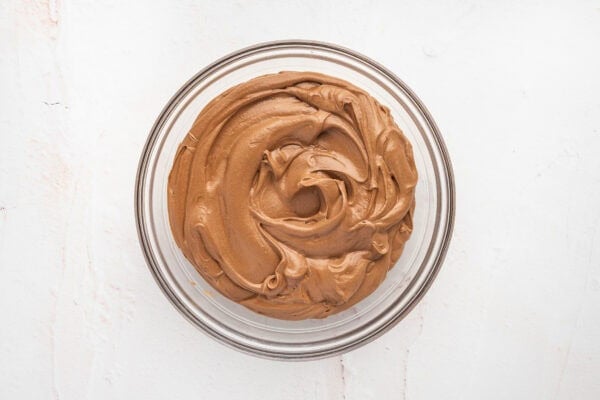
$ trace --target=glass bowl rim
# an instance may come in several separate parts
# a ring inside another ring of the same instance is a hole
[[[297,40],[293,39],[263,42],[237,50],[213,62],[192,76],[168,101],[159,114],[151,129],[143,148],[138,165],[135,184],[134,201],[135,219],[139,242],[147,265],[153,277],[163,293],[175,308],[191,323],[219,342],[248,354],[265,358],[279,360],[312,360],[338,355],[362,346],[376,339],[392,328],[407,315],[420,301],[432,284],[444,261],[450,242],[454,225],[455,213],[455,182],[453,170],[449,155],[441,134],[432,116],[422,102],[410,88],[397,76],[379,63],[355,51],[332,43],[310,40]],[[172,112],[196,83],[201,82],[216,69],[258,51],[275,50],[290,47],[325,50],[341,54],[362,63],[380,73],[400,88],[410,99],[417,108],[431,131],[443,167],[439,173],[445,175],[447,196],[446,203],[447,214],[445,222],[441,227],[442,231],[439,250],[430,255],[435,257],[434,263],[415,294],[408,300],[408,304],[393,315],[377,329],[344,345],[321,350],[302,352],[286,352],[281,348],[277,350],[267,350],[249,345],[224,336],[197,318],[177,296],[164,278],[155,258],[149,242],[144,213],[144,181],[148,171],[150,156],[164,124]]]

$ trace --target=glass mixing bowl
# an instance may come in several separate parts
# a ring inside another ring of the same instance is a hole
[[[450,240],[454,215],[454,185],[450,161],[440,133],[428,111],[411,90],[391,72],[370,59],[355,52],[335,45],[310,41],[281,41],[260,44],[235,52],[211,64],[188,81],[172,98],[161,112],[148,137],[139,164],[135,193],[136,219],[140,242],[149,267],[161,289],[176,308],[191,322],[212,337],[225,344],[251,354],[276,359],[315,359],[342,353],[371,341],[394,326],[411,310],[429,287],[441,265]],[[209,101],[230,87],[258,76],[286,70],[316,71],[346,80],[365,90],[390,110],[396,122],[413,145],[414,157],[419,174],[413,232],[399,260],[376,291],[350,309],[323,319],[296,321],[279,320],[258,314],[222,296],[205,281],[177,247],[171,233],[167,205],[167,180],[179,144],[188,132],[198,114]]]

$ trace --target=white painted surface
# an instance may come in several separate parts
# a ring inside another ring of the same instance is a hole
[[[452,0],[432,2],[284,1],[229,2],[171,1],[9,1],[0,5],[0,399],[236,399],[600,399],[600,4],[599,0],[553,2],[523,1],[481,2]],[[370,345],[339,358],[307,363],[282,363],[251,358],[217,344],[186,322],[163,297],[146,267],[138,245],[133,216],[133,186],[138,157],[152,123],[167,100],[191,75],[220,56],[256,42],[288,38],[318,39],[348,46],[383,63],[405,80],[430,108],[446,139],[456,170],[458,207],[455,234],[445,266],[424,301],[395,329]]]

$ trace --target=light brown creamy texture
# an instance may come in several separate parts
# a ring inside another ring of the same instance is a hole
[[[362,90],[345,81],[314,72],[284,72],[259,77],[231,88],[210,102],[199,115],[189,133],[179,147],[169,179],[168,192],[170,223],[177,244],[206,280],[224,295],[259,313],[282,319],[322,318],[348,308],[374,291],[398,258],[411,233],[417,175],[411,145],[394,122],[388,109]]]

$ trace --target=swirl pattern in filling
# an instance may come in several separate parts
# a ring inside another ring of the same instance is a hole
[[[375,290],[399,257],[411,233],[417,175],[411,145],[393,119],[389,111],[366,92],[343,80],[313,72],[282,72],[258,77],[231,88],[214,99],[202,110],[177,152],[168,183],[168,208],[172,231],[177,244],[203,277],[222,294],[259,313],[281,319],[323,318],[352,306]]]

